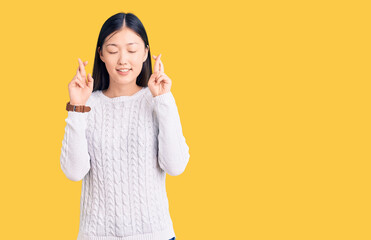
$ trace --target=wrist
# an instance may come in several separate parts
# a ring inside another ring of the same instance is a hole
[[[80,104],[80,105],[76,103],[74,104],[70,102],[67,102],[66,106],[66,110],[68,111],[83,112],[88,112],[92,109],[90,107],[85,105],[86,104]]]
[[[72,105],[78,106],[85,105],[84,103],[70,102],[71,106]]]

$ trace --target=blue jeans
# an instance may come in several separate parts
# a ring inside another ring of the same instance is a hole
[[[172,238],[168,240],[175,240],[175,237]]]

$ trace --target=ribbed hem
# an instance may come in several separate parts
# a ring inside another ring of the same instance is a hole
[[[168,240],[174,237],[176,237],[173,228],[169,228],[171,229],[167,229],[160,232],[142,234],[130,236],[123,237],[107,236],[92,236],[84,235],[84,233],[80,232],[79,232],[77,240]]]
[[[167,104],[174,104],[175,102],[174,96],[173,95],[171,91],[168,92],[154,97],[153,98],[153,99],[155,102]]]
[[[72,124],[72,126],[76,126],[77,127],[76,129],[77,131],[77,128],[86,129],[87,125],[87,117],[88,113],[86,112],[83,113],[81,112],[68,111],[68,115],[67,120],[66,118],[67,123]]]
[[[73,119],[82,120],[86,120],[86,118],[88,114],[88,112],[82,112],[68,111],[68,118]]]

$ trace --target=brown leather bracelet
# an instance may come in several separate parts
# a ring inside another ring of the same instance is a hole
[[[72,105],[71,106],[70,101],[69,101],[66,106],[66,110],[68,111],[81,112],[88,112],[92,109],[88,106],[82,105]]]

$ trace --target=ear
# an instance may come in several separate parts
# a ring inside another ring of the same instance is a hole
[[[147,59],[148,58],[149,46],[148,44],[147,47],[145,49],[144,57],[142,62],[144,63]]]
[[[98,47],[98,52],[101,60],[104,62],[104,56],[102,54],[100,47]]]

